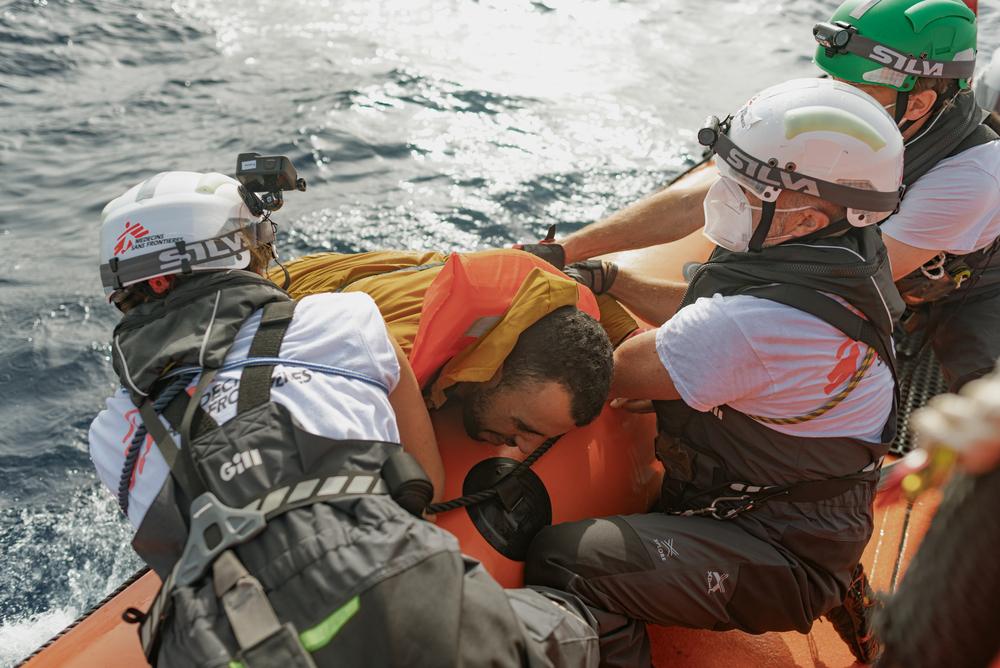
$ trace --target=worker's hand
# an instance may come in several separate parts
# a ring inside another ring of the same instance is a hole
[[[534,255],[551,264],[558,269],[563,270],[566,258],[563,246],[555,242],[555,230],[556,226],[554,224],[549,227],[546,237],[537,243],[521,244],[514,244],[513,248],[525,251]]]
[[[565,274],[579,283],[589,288],[596,295],[604,294],[610,290],[618,274],[618,267],[614,262],[599,260],[588,260],[569,265],[564,270]]]
[[[655,411],[652,400],[642,399],[614,398],[610,403],[610,407],[620,409],[635,413],[650,413]]]

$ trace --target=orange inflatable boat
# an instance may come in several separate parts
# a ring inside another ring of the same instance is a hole
[[[518,476],[523,482],[509,493],[514,497],[509,512],[499,500],[439,513],[436,522],[459,537],[464,552],[482,561],[488,570],[505,586],[518,586],[522,579],[523,563],[519,560],[527,546],[526,533],[532,526],[618,513],[644,512],[656,501],[662,472],[651,451],[654,427],[651,415],[635,415],[608,408],[596,421],[561,438],[525,472]],[[123,622],[120,615],[128,606],[147,610],[159,586],[159,579],[150,571],[136,578],[48,644],[23,664],[35,668],[61,667],[146,666],[138,641],[136,627]],[[526,457],[517,448],[498,447],[471,440],[465,435],[459,410],[445,408],[432,416],[447,471],[445,498],[451,499],[484,489],[509,472]]]
[[[653,416],[632,414],[609,408],[592,424],[566,435],[532,465],[508,510],[501,499],[485,504],[438,513],[436,523],[458,536],[464,552],[479,559],[504,586],[517,586],[522,580],[523,563],[518,560],[525,546],[518,533],[510,531],[514,520],[528,526],[620,513],[643,512],[654,502],[662,474],[651,447],[654,429]],[[735,631],[722,633],[675,628],[650,628],[655,665],[716,668],[747,664],[781,667],[810,666],[841,668],[856,664],[850,652],[827,621],[818,621],[809,634],[772,633],[755,636]],[[116,666],[145,666],[134,627],[121,621],[122,611],[129,607],[147,609],[160,584],[154,573],[141,573],[21,664],[30,668]],[[938,503],[938,495],[931,492],[912,504],[900,499],[877,510],[875,532],[863,560],[873,586],[880,591],[893,591],[925,532]],[[452,499],[490,486],[525,458],[516,448],[496,447],[469,440],[465,434],[457,411],[445,409],[432,416],[447,470],[445,498]],[[680,279],[677,270],[685,261],[705,259],[711,247],[698,233],[676,243],[617,256],[619,264],[667,278]]]

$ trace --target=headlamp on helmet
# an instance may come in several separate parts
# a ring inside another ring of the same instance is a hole
[[[294,166],[286,156],[263,156],[257,153],[241,153],[237,159],[236,179],[242,184],[238,191],[252,213],[258,216],[263,215],[265,210],[274,212],[283,206],[282,191],[298,190],[304,192],[306,188],[306,180],[298,178]],[[261,198],[256,193],[265,193]]]

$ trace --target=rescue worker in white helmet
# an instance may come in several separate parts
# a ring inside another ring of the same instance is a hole
[[[925,338],[941,363],[946,382],[952,391],[989,371],[1000,354],[1000,202],[1000,141],[971,94],[970,84],[976,57],[976,14],[961,0],[846,0],[827,21],[814,26],[815,62],[826,74],[861,88],[883,104],[899,125],[906,145],[904,179],[907,190],[897,213],[881,225],[895,280],[908,306],[905,327]],[[522,245],[559,266],[607,253],[676,241],[705,225],[701,203],[719,174],[709,165],[692,171],[669,187],[557,242]]]
[[[698,137],[715,152],[720,174],[704,201],[705,234],[718,245],[708,262],[700,267],[687,290],[597,261],[571,269],[580,280],[614,296],[647,321],[663,325],[628,340],[615,351],[614,403],[637,410],[639,400],[652,400],[660,430],[654,447],[666,470],[659,513],[587,520],[542,529],[530,547],[525,581],[570,592],[584,600],[599,623],[603,666],[643,666],[651,663],[645,623],[757,633],[784,630],[808,631],[815,619],[840,604],[873,526],[872,507],[882,459],[895,435],[894,357],[890,332],[903,306],[893,287],[886,252],[876,226],[898,206],[904,143],[891,117],[869,95],[835,80],[797,79],[762,91],[724,122],[712,118]]]
[[[575,602],[564,596],[555,600],[530,589],[503,591],[476,562],[461,555],[455,537],[418,517],[434,489],[442,490],[443,470],[428,416],[411,366],[390,337],[372,299],[364,294],[319,294],[296,301],[262,275],[273,255],[274,229],[263,207],[281,191],[258,197],[251,187],[221,174],[172,171],[149,177],[108,204],[101,215],[101,272],[104,285],[125,315],[113,331],[113,366],[122,384],[90,427],[90,452],[101,481],[115,494],[135,533],[133,547],[165,583],[148,611],[129,610],[149,662],[161,666],[441,666],[470,665],[595,666],[596,640],[584,617],[564,611]],[[295,183],[294,170],[284,157],[268,156],[258,162],[274,166]],[[256,169],[251,159],[240,162],[241,169]]]

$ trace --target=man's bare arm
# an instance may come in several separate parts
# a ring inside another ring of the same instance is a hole
[[[399,345],[390,335],[400,367],[400,377],[397,386],[389,395],[389,401],[395,413],[403,449],[412,455],[420,463],[434,487],[433,502],[443,501],[445,473],[432,424],[416,378],[408,360]]]
[[[668,372],[661,361],[656,350],[656,330],[650,330],[625,342],[614,352],[614,375],[610,395],[613,398],[667,400],[679,399],[680,396]]]
[[[695,170],[667,188],[655,193],[596,223],[590,225],[560,240],[566,255],[566,264],[609,253],[648,247],[677,240],[704,226],[703,201],[708,190],[718,177],[718,173],[713,164],[710,163]]]
[[[624,269],[619,269],[613,284],[608,292],[637,316],[648,323],[658,326],[674,315],[688,287],[685,283],[649,277]]]

